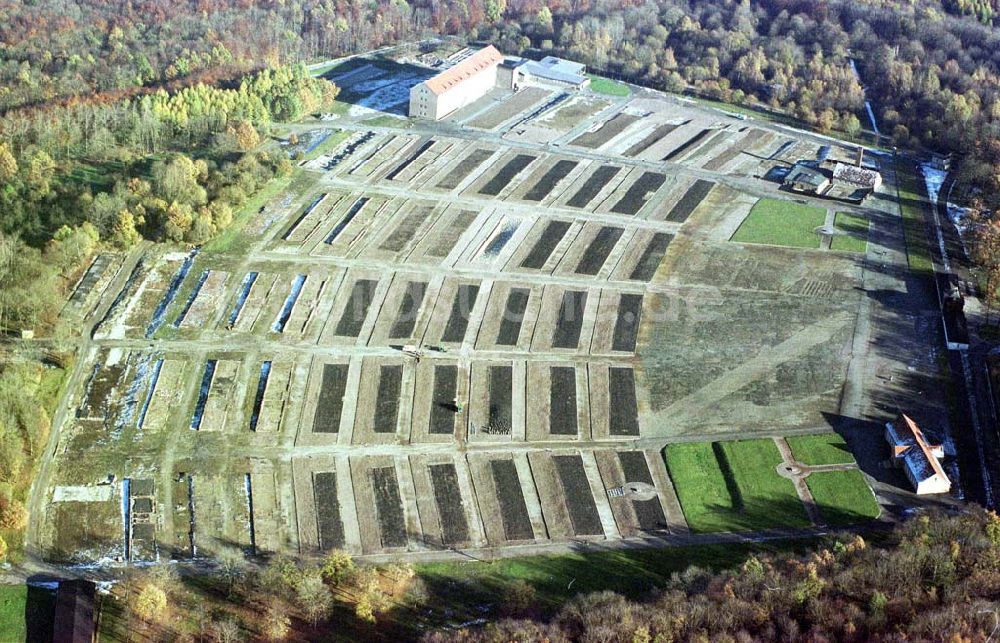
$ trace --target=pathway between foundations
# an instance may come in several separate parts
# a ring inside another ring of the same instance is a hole
[[[790,448],[785,439],[781,437],[774,437],[773,441],[781,454],[784,464],[779,466],[779,474],[791,480],[811,522],[815,525],[819,526],[824,524],[815,501],[805,482],[806,472],[804,476],[802,469],[795,460]]]
[[[817,526],[825,526],[817,505],[806,483],[806,478],[813,473],[844,471],[858,468],[856,463],[813,465],[805,465],[797,462],[785,438],[776,436],[772,438],[782,456],[783,464],[778,467],[778,473],[792,481],[797,493],[812,523]]]

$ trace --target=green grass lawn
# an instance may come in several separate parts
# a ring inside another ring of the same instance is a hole
[[[412,127],[413,123],[410,119],[401,119],[387,114],[384,114],[362,121],[367,125],[374,127],[405,128]]]
[[[843,212],[838,212],[835,216],[834,228],[845,234],[832,236],[831,250],[862,253],[866,252],[869,224],[868,218],[861,216]]]
[[[770,438],[720,443],[742,499],[742,510],[755,529],[777,526],[798,527],[809,526],[810,522],[791,481],[777,475],[776,468],[783,462],[777,447]]]
[[[310,73],[315,77],[321,77],[329,73],[342,63],[337,62],[327,64],[317,68],[312,69]]]
[[[73,163],[71,170],[62,178],[66,181],[90,187],[92,191],[104,191],[112,188],[118,175],[125,170],[125,164],[119,161],[92,162],[88,161],[81,161]]]
[[[814,230],[824,224],[826,216],[825,209],[784,200],[765,198],[758,201],[732,237],[730,241],[807,248],[819,248],[820,237]]]
[[[25,641],[27,632],[25,617],[25,610],[27,595],[27,585],[0,585],[0,641],[6,642]]]
[[[923,218],[923,208],[926,202],[924,196],[925,188],[919,184],[913,168],[897,162],[895,167],[898,193],[903,221],[908,265],[912,272],[926,276],[933,276],[933,263]]]
[[[877,518],[880,510],[875,498],[862,473],[856,469],[841,471],[834,471],[810,474],[806,479],[807,486],[819,508],[822,517],[829,525],[840,525],[851,524]]]
[[[672,444],[666,448],[665,455],[668,469],[691,531],[700,532],[724,531],[731,528],[730,515],[733,509],[733,499],[728,489],[726,479],[720,468],[712,443],[708,442]]]
[[[30,588],[24,584],[0,585],[0,643],[12,643],[30,640],[51,640],[55,602],[55,593],[41,588]]]
[[[626,97],[631,95],[631,90],[626,84],[599,76],[587,74],[591,81],[589,89],[596,93],[619,97]]]
[[[709,532],[763,529],[777,527],[803,527],[809,525],[808,518],[791,482],[779,476],[775,470],[782,459],[774,443],[768,439],[755,440],[714,443],[705,442],[669,445],[665,453],[668,468],[689,526],[693,532]]]
[[[341,116],[347,115],[353,103],[345,100],[338,97],[328,109],[324,110],[324,113],[329,113]]]
[[[820,465],[854,463],[854,456],[841,436],[835,433],[820,434],[788,437],[786,441],[791,449],[796,461],[805,465]]]
[[[451,607],[468,606],[494,601],[505,593],[504,588],[517,581],[524,581],[535,587],[540,603],[553,605],[577,594],[605,590],[614,591],[633,598],[642,598],[653,588],[664,586],[673,574],[694,566],[716,570],[732,568],[742,564],[753,553],[794,550],[801,552],[818,541],[807,539],[798,541],[787,540],[764,543],[740,543],[652,549],[623,550],[500,559],[493,562],[446,562],[415,565],[415,571],[428,585],[432,595]],[[488,595],[473,595],[477,591],[492,590]]]
[[[356,57],[346,60],[339,60],[314,69],[311,72],[314,77],[325,76],[332,73],[339,75],[370,63],[370,60],[360,57]]]

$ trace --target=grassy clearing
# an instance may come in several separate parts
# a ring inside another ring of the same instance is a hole
[[[880,513],[880,509],[870,488],[861,472],[855,468],[850,470],[813,473],[806,478],[806,483],[818,506],[822,517],[829,525],[841,525],[857,523],[877,518]]]
[[[869,224],[868,218],[861,216],[843,212],[838,212],[835,216],[834,227],[845,234],[833,236],[831,244],[831,250],[840,251],[862,253],[866,252]]]
[[[340,64],[341,63],[330,63],[311,70],[310,69],[311,74],[315,77],[323,77]]]
[[[912,272],[925,276],[933,276],[933,263],[926,231],[923,208],[925,207],[924,188],[919,184],[913,169],[897,161],[895,166],[897,185],[897,190],[903,222],[908,265]]]
[[[25,610],[27,599],[27,585],[0,585],[0,640],[7,641],[26,641],[27,632],[25,616]]]
[[[855,461],[852,453],[841,436],[835,433],[820,434],[789,437],[785,439],[791,449],[796,461],[802,464],[814,466],[819,465],[852,463]]]
[[[312,70],[310,71],[314,77],[324,77],[334,73],[337,75],[345,73],[369,63],[370,61],[361,57],[357,57],[346,60],[338,60]]]
[[[684,94],[684,98],[704,106],[736,114],[740,114],[764,121],[783,124],[801,129],[811,130],[811,126],[807,123],[787,114],[769,109],[764,105],[748,105],[724,102],[700,96]]]
[[[309,70],[313,77],[324,77],[329,74],[334,70],[346,64],[346,63],[340,61],[337,61]]]
[[[403,119],[386,114],[382,114],[373,118],[364,120],[364,124],[374,127],[379,127],[398,128],[403,129],[413,127],[413,122],[409,119]]]
[[[335,129],[325,140],[308,153],[302,155],[298,162],[312,160],[332,150],[341,143],[352,135],[353,132],[346,130]]]
[[[790,481],[777,475],[776,468],[782,460],[775,444],[769,439],[714,443],[707,442],[670,445],[665,454],[667,465],[689,526],[695,532],[710,532],[763,529],[777,527],[803,527],[809,525],[809,521]]]
[[[55,596],[54,592],[35,587],[31,588],[24,584],[0,585],[0,643],[27,641],[44,641],[52,639],[53,614],[55,605]]]
[[[821,208],[784,200],[765,198],[758,201],[732,237],[730,241],[805,248],[819,248],[820,236],[814,231],[825,223],[826,211]]]
[[[345,116],[349,111],[353,103],[338,98],[329,109],[325,110],[325,113],[334,114],[340,116]]]
[[[244,233],[246,226],[258,213],[261,207],[271,199],[285,190],[297,193],[305,191],[316,178],[306,172],[296,169],[289,175],[271,180],[267,185],[250,198],[234,219],[233,223],[204,246],[203,253],[207,255],[231,253],[238,254],[248,252],[250,245],[257,240]]]
[[[65,362],[65,368],[51,367],[44,367],[42,368],[36,396],[49,416],[53,415],[69,370],[72,368],[72,359]]]
[[[97,162],[82,161],[73,164],[72,168],[62,179],[73,184],[89,186],[93,192],[110,190],[118,177],[126,169],[125,164],[120,161],[111,161]]]
[[[653,588],[662,586],[670,580],[671,575],[693,566],[717,570],[736,567],[744,562],[749,555],[761,552],[800,551],[816,544],[816,540],[761,542],[718,545],[702,545],[661,549],[609,551],[503,559],[492,562],[452,562],[415,565],[416,573],[430,586],[432,595],[440,593],[454,594],[442,596],[449,606],[472,606],[497,600],[515,582],[526,582],[535,587],[540,604],[555,605],[577,594],[606,590],[614,591],[633,598],[642,598]],[[482,594],[469,594],[476,587]]]
[[[626,97],[631,95],[631,90],[626,84],[599,76],[587,74],[591,81],[589,87],[590,90],[596,93],[601,94],[618,97]]]

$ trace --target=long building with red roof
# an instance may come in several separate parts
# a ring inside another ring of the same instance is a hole
[[[503,55],[492,45],[479,50],[442,72],[414,86],[410,92],[410,115],[433,120],[439,120],[482,97],[496,86],[497,68],[503,60]]]
[[[892,460],[895,465],[902,468],[918,495],[950,492],[951,483],[939,460],[945,456],[942,446],[930,444],[917,424],[906,414],[900,413],[894,422],[886,423],[885,438],[892,449]]]

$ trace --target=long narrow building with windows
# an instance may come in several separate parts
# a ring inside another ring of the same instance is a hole
[[[439,120],[482,97],[496,86],[498,65],[504,60],[503,56],[492,44],[478,51],[444,71],[414,86],[410,91],[409,115],[434,120]]]

